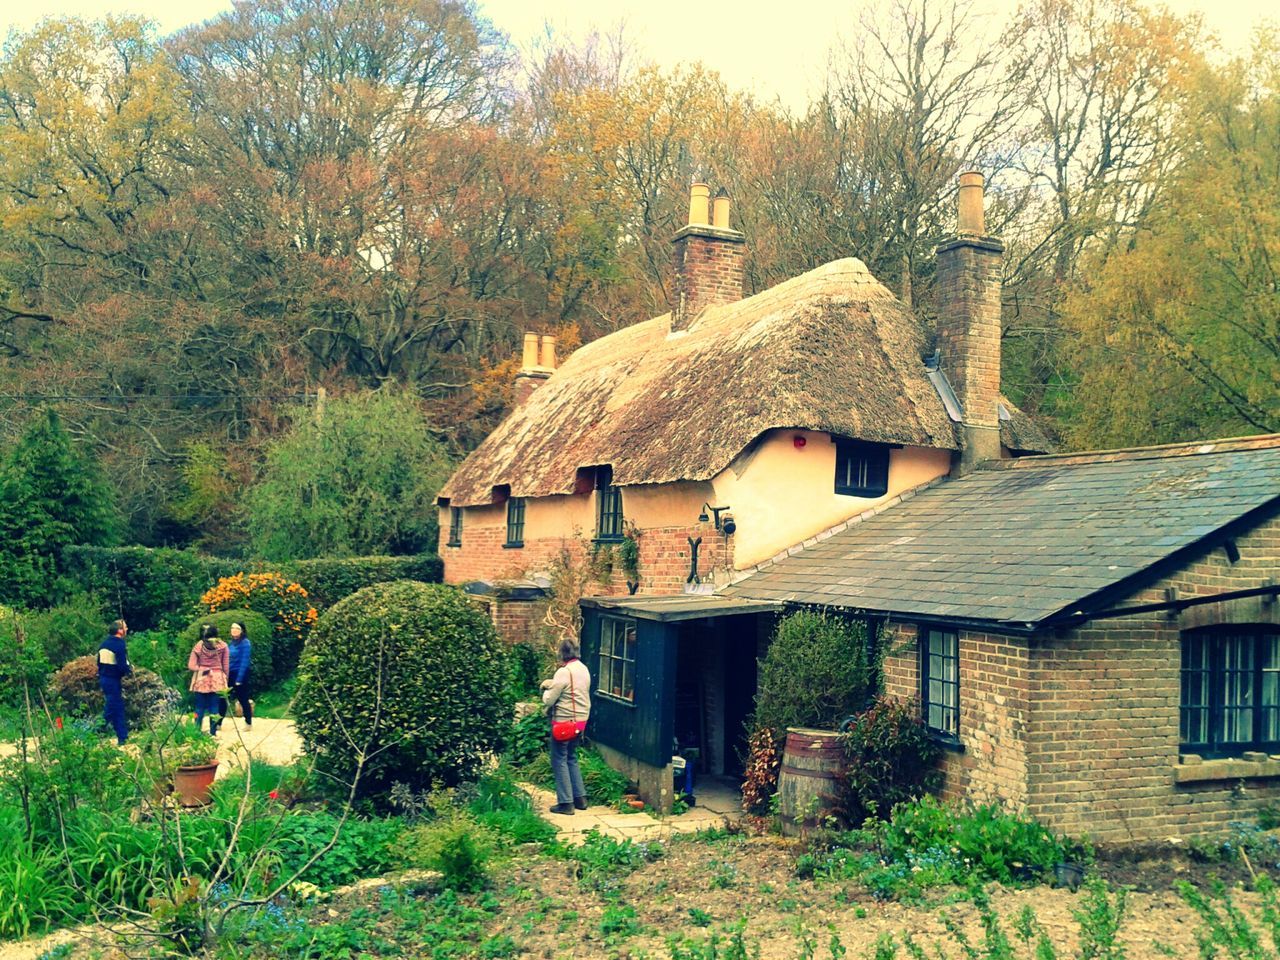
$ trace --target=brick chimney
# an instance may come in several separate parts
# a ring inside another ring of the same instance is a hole
[[[709,306],[735,302],[743,297],[745,236],[729,227],[730,199],[723,187],[711,203],[709,185],[696,181],[691,188],[688,224],[673,237],[675,286],[671,330],[684,330]]]
[[[968,172],[960,174],[957,234],[938,246],[936,278],[938,297],[937,343],[941,366],[953,388],[961,407],[962,442],[960,473],[968,472],[980,461],[1000,458],[999,417],[1001,346],[1001,265],[1003,246],[999,239],[985,235],[982,173]]]
[[[521,369],[515,378],[514,391],[514,402],[516,406],[523,404],[538,386],[551,376],[557,365],[555,352],[556,336],[541,335],[526,332],[524,338]]]

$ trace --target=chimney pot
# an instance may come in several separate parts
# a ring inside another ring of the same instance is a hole
[[[547,370],[555,370],[557,366],[556,355],[556,346],[557,338],[552,335],[545,335],[541,337],[540,360],[540,366]]]
[[[958,200],[958,234],[963,235],[981,236],[985,234],[984,197],[984,177],[980,172],[971,171],[960,174]]]
[[[700,182],[694,182],[691,187],[688,225],[708,225],[710,222],[709,207],[710,189],[708,184]]]
[[[529,371],[539,366],[539,339],[537,333],[525,332],[524,337],[522,363],[522,372]]]
[[[718,191],[714,199],[712,209],[712,225],[717,228],[724,229],[729,229],[730,206],[731,202],[728,192],[722,187]]]

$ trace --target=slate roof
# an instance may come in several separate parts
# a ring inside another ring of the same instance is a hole
[[[1139,586],[1162,565],[1227,533],[1224,528],[1247,515],[1280,512],[1280,434],[1271,436],[1157,448],[995,461],[963,477],[938,482],[896,505],[767,564],[722,592],[744,598],[836,606],[952,621],[1003,624],[1024,629],[1062,614],[1101,609],[1101,591]]]

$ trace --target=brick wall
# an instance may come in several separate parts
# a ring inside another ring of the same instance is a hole
[[[1092,622],[1059,634],[1023,639],[960,631],[960,752],[948,751],[942,760],[945,796],[1002,802],[1023,809],[1058,831],[1115,843],[1220,833],[1232,821],[1253,819],[1263,805],[1280,802],[1280,776],[1248,776],[1250,765],[1221,765],[1223,779],[1178,784],[1181,631],[1214,623],[1280,623],[1280,604],[1248,599],[1190,608],[1174,616],[1164,612]],[[1221,548],[1207,551],[1174,573],[1138,593],[1115,600],[1115,606],[1164,601],[1171,587],[1182,598],[1264,586],[1280,569],[1280,520],[1272,520],[1236,540],[1241,558],[1233,564]],[[916,627],[898,623],[885,660],[885,691],[896,697],[919,699],[919,672]]]
[[[471,508],[468,513],[460,547],[448,547],[447,513],[442,524],[439,549],[444,562],[444,583],[461,584],[477,580],[520,580],[547,570],[564,551],[578,564],[588,563],[593,551],[606,549],[606,545],[597,546],[583,539],[557,537],[524,541],[521,548],[506,548],[505,520],[503,526],[479,525],[472,516],[481,511]],[[644,595],[682,594],[690,569],[690,536],[703,538],[699,548],[699,571],[704,583],[724,582],[733,562],[732,538],[724,537],[709,524],[643,529],[638,542],[640,583],[636,593]],[[524,611],[526,602],[505,600],[491,607],[491,613],[500,635],[511,642],[534,638],[546,608],[544,603],[536,613]],[[627,582],[613,547],[608,548],[616,556],[607,579],[590,581],[586,594],[590,596],[627,596]]]
[[[1222,832],[1232,820],[1251,820],[1262,806],[1280,800],[1280,777],[1240,778],[1237,765],[1229,778],[1181,784],[1174,782],[1179,763],[1180,649],[1182,630],[1214,623],[1280,622],[1276,607],[1251,599],[1189,608],[1172,618],[1163,612],[1087,624],[1064,635],[1045,639],[1035,652],[1032,685],[1033,708],[1028,749],[1029,811],[1057,829],[1115,841],[1144,840]],[[1167,588],[1176,588],[1178,597],[1201,596],[1265,585],[1280,568],[1280,521],[1272,520],[1237,540],[1241,559],[1230,563],[1221,547],[1208,552],[1144,591],[1116,602],[1117,606],[1165,600]]]
[[[672,330],[682,330],[707,306],[740,301],[743,292],[745,243],[741,234],[711,227],[690,225],[679,232],[674,240],[674,302]]]
[[[978,802],[998,802],[1020,809],[1026,802],[1027,772],[1026,745],[1028,724],[1029,650],[1026,640],[960,630],[958,640],[960,683],[960,738],[963,749],[945,748],[939,765],[943,774],[942,794],[949,798],[968,797]],[[902,699],[920,700],[918,639],[915,624],[892,625],[893,637],[888,645],[884,665],[886,694]]]
[[[545,599],[515,599],[498,595],[487,595],[474,598],[485,607],[500,637],[512,644],[521,643],[537,646],[541,640],[540,631],[547,607]]]

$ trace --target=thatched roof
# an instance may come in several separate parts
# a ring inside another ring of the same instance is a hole
[[[1019,455],[1030,453],[1045,454],[1056,452],[1056,446],[1031,417],[1003,397],[999,400],[1001,405],[999,426],[1002,445]]]
[[[855,258],[834,261],[745,300],[708,309],[684,332],[671,333],[669,314],[626,328],[580,348],[464,461],[439,495],[456,507],[491,503],[494,486],[509,485],[511,496],[533,497],[572,493],[579,468],[609,464],[617,486],[712,479],[761,434],[772,428],[810,429],[869,441],[957,450],[957,433],[924,370],[925,334],[916,317]]]

